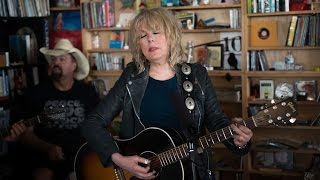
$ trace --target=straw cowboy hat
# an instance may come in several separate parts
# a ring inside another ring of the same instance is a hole
[[[56,44],[54,48],[53,49],[49,49],[45,47],[40,48],[40,52],[44,54],[47,61],[50,65],[52,56],[54,56],[54,57],[63,55],[67,54],[71,54],[75,59],[77,64],[77,68],[75,72],[74,73],[74,78],[78,80],[81,80],[85,78],[89,73],[89,63],[87,59],[81,51],[73,46],[71,42],[67,39],[60,39]]]

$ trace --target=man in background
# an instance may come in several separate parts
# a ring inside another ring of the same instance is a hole
[[[21,134],[20,141],[28,150],[28,154],[27,166],[32,173],[32,179],[37,180],[48,180],[57,179],[61,180],[66,179],[73,170],[73,165],[74,157],[79,147],[84,143],[84,139],[80,136],[79,126],[85,118],[87,112],[97,104],[99,100],[98,95],[93,87],[83,81],[89,73],[89,64],[87,59],[81,51],[73,46],[69,40],[61,39],[57,43],[53,49],[41,48],[40,52],[44,54],[48,64],[48,74],[51,80],[38,85],[26,91],[23,98],[23,111],[18,113],[25,118],[32,117],[43,113],[47,115],[41,122],[27,128],[25,132]]]

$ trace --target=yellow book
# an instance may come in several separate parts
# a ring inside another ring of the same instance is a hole
[[[294,38],[295,33],[297,25],[298,16],[292,16],[292,19],[291,19],[289,28],[287,38],[286,46],[293,46]]]

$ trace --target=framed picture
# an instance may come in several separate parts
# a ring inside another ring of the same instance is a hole
[[[224,53],[224,49],[222,44],[217,44],[213,45],[209,45],[205,48],[207,48],[207,53],[208,53],[207,57],[207,61],[206,63],[208,67],[213,67],[213,69],[222,69],[223,67],[223,62],[224,56],[223,58]]]
[[[196,21],[196,16],[195,12],[177,12],[175,15],[178,20],[181,24],[183,29],[189,30],[193,30],[196,24],[195,25]]]
[[[259,83],[259,89],[260,99],[270,99],[270,100],[274,98],[274,84],[273,80],[260,80]]]

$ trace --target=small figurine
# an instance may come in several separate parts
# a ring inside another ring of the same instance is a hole
[[[234,53],[230,53],[229,56],[228,61],[229,65],[233,67],[234,68],[232,69],[239,70],[237,66],[238,64],[238,62],[236,58]]]

